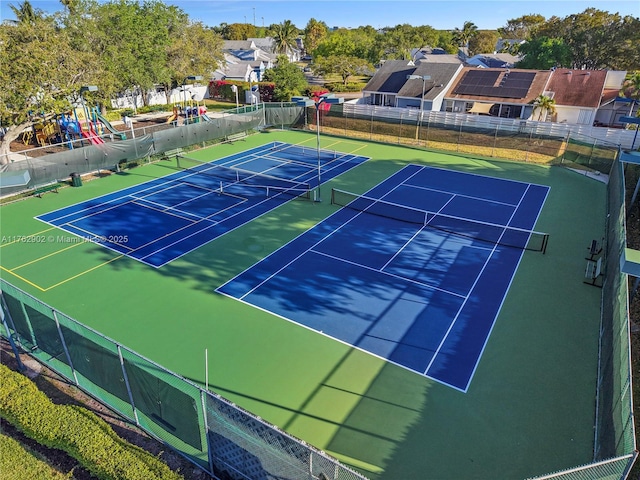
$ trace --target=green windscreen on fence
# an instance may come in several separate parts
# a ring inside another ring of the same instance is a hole
[[[331,457],[256,417],[218,396],[208,392],[43,303],[0,278],[1,297],[9,332],[1,331],[4,335],[11,335],[19,345],[26,349],[39,360],[113,410],[119,413],[211,474],[226,472],[229,479],[274,478],[295,480],[303,478],[331,478],[350,480],[367,480],[364,476],[344,466]]]

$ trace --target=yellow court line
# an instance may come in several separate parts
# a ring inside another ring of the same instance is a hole
[[[26,263],[13,268],[12,270],[16,270],[32,264],[40,261],[63,252],[71,248],[73,248],[78,246],[82,243],[74,243],[74,244],[64,248],[43,256],[30,261]]]
[[[56,229],[58,227],[51,227],[47,229],[42,231],[31,234],[25,235],[4,235],[7,237],[17,237],[17,239],[11,242],[5,243],[1,245],[0,244],[0,248],[1,248],[17,243],[21,243],[23,242],[22,238],[26,238],[35,237]]]
[[[338,140],[330,144],[326,147],[324,148],[334,147],[332,146],[338,145],[344,143],[348,144],[353,142],[347,142],[340,140]],[[344,152],[342,153],[354,154],[358,151],[362,149],[367,147],[367,145],[363,145],[350,152]]]
[[[5,268],[0,265],[0,269],[3,270],[19,279],[43,292],[44,292],[48,289],[43,288],[36,284],[17,274],[10,270]]]
[[[79,277],[108,264],[112,262],[121,259],[126,255],[122,254],[121,255],[103,263],[95,266],[85,271],[75,275],[55,284],[48,287],[42,291],[48,291],[70,281]]]

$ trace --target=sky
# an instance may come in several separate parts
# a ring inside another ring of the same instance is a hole
[[[260,0],[233,0],[221,1],[199,0],[164,0],[165,4],[177,5],[193,20],[200,21],[209,26],[216,26],[222,23],[247,23],[263,26],[290,20],[299,28],[304,28],[310,18],[323,21],[330,27],[344,27],[351,28],[367,25],[377,28],[407,23],[415,26],[428,25],[436,29],[451,30],[462,27],[465,21],[471,21],[480,29],[496,29],[505,25],[508,20],[529,14],[540,14],[548,18],[552,16],[564,17],[581,12],[592,7],[612,13],[640,17],[640,0],[634,0],[540,0],[536,1],[520,0],[404,0],[400,1],[378,0],[349,0],[345,1],[323,0],[292,0],[282,1]],[[58,0],[29,0],[34,7],[52,13],[63,8]],[[19,6],[23,0],[0,0],[0,20],[15,18],[9,5]]]

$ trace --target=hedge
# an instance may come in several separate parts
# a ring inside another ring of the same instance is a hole
[[[55,469],[28,449],[24,447],[17,441],[3,434],[0,429],[0,470],[3,480],[21,480],[25,478],[43,480],[68,480],[74,477],[71,475],[66,475]]]
[[[30,438],[47,447],[63,450],[76,460],[93,475],[100,479],[125,480],[178,480],[182,478],[159,459],[142,449],[119,438],[106,422],[88,410],[74,405],[56,405],[28,378],[0,364],[0,415]]]

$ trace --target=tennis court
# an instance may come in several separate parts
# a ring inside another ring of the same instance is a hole
[[[174,174],[36,217],[41,221],[155,267],[160,267],[295,198],[311,198],[313,188],[318,187],[319,180],[328,180],[368,160],[364,157],[277,142],[273,142],[229,156],[213,162],[205,162],[187,157],[177,157],[177,165],[180,170]]]
[[[426,151],[327,135],[321,137],[322,202],[312,201],[316,178],[316,135],[304,132],[272,131],[248,136],[245,141],[189,151],[184,158],[153,163],[53,193],[1,206],[0,277],[19,289],[184,378],[204,387],[376,480],[488,478],[522,479],[592,462],[594,395],[596,389],[601,290],[583,283],[586,247],[605,230],[606,185],[567,169]],[[42,219],[86,214],[95,205],[100,223],[69,222],[96,235],[147,235],[148,241],[159,239],[164,231],[175,232],[182,223],[228,225],[230,231],[197,247],[169,247],[149,259],[96,241],[70,242],[90,234],[83,231],[71,234],[63,217],[59,227],[44,225]],[[199,219],[222,211],[230,179],[190,173],[203,162],[309,184],[311,199],[267,193],[264,182],[259,186],[240,185],[247,200],[233,207],[240,211],[253,201],[255,209],[218,223]],[[149,187],[156,194],[131,210],[107,210],[107,200],[144,198]],[[542,246],[539,235],[515,234],[518,228],[550,232],[547,253],[525,250]],[[461,217],[512,232],[496,241],[491,231],[461,223]],[[216,208],[198,204],[196,180],[208,183],[206,197]],[[306,149],[304,154],[286,158],[295,151],[270,152],[274,144]],[[26,313],[36,323],[51,311],[29,307]],[[196,413],[186,405],[176,410],[189,426]],[[185,451],[206,463],[208,452]],[[441,212],[438,225],[427,212]],[[222,179],[224,193],[216,192]]]
[[[548,193],[549,187],[415,165],[408,165],[361,197],[341,191],[333,191],[333,202],[346,207],[221,287],[217,290],[460,390],[466,391],[525,249],[544,251],[548,236],[532,231]]]

